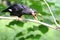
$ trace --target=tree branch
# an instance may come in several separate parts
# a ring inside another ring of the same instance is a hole
[[[57,23],[52,11],[50,7],[49,8],[49,4],[45,1],[47,0],[44,0],[44,1],[48,8],[52,16],[55,23],[57,27],[60,27],[58,23]]]
[[[40,24],[47,26],[49,28],[51,28],[57,30],[55,27],[46,23],[35,20],[29,19],[23,19],[23,21],[28,21]],[[17,20],[17,17],[4,17],[0,16],[0,19],[6,19]],[[21,19],[19,17],[18,19],[21,21]]]

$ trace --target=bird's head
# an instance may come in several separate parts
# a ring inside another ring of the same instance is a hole
[[[32,9],[29,10],[33,13],[31,13],[36,20],[37,18],[37,14],[38,12],[36,10]]]

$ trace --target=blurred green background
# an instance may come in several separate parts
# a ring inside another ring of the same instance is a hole
[[[55,30],[47,27],[43,25],[31,22],[27,21],[23,22],[14,20],[10,20],[6,19],[7,20],[3,19],[0,19],[0,40],[60,40],[60,31]],[[9,6],[7,5],[8,3],[7,4],[8,1],[12,4],[16,2],[16,3],[23,4],[29,6],[29,7],[34,9],[38,11],[38,20],[44,22],[48,24],[55,25],[56,26],[54,23],[53,19],[51,15],[47,6],[43,0],[0,0],[0,12],[0,16],[8,16],[6,17],[10,16],[8,12],[6,13],[2,13],[1,11],[7,8]],[[58,23],[59,25],[60,23],[60,0],[46,0],[48,3],[51,9],[54,14],[54,16],[55,16]],[[23,15],[24,18],[29,19],[35,19],[31,16],[27,15]],[[28,18],[28,16],[29,16],[29,17]]]

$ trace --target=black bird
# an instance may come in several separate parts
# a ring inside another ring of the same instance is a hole
[[[25,14],[28,15],[32,15],[36,20],[37,18],[37,11],[26,6],[27,5],[17,4],[13,4],[6,9],[1,12],[10,12],[11,17],[12,16],[16,16],[20,18],[20,17]]]

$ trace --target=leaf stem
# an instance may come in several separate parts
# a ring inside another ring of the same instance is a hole
[[[23,19],[22,21],[27,21],[28,21],[40,24],[47,26],[49,28],[51,28],[57,30],[56,28],[49,24],[42,22],[41,22],[37,20],[27,19]],[[17,20],[17,17],[6,17],[0,16],[0,19],[6,19]],[[21,21],[21,20],[22,19],[18,18],[20,21]]]
[[[47,0],[44,0],[44,1],[48,8],[52,16],[55,23],[55,25],[59,27],[58,23],[57,23],[52,11],[50,7],[49,8],[49,4],[45,1]]]

